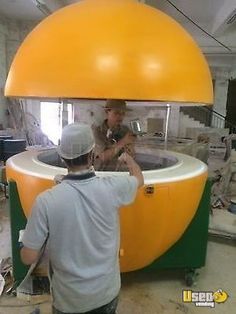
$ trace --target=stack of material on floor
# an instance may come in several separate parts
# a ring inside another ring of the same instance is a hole
[[[221,138],[219,138],[218,141],[212,143],[208,162],[209,170],[209,176],[213,179],[212,192],[212,198],[211,200],[213,209],[210,217],[209,232],[212,234],[233,239],[236,239],[236,216],[226,210],[230,207],[231,198],[236,195],[236,185],[234,181],[234,176],[236,172],[236,154],[234,150],[229,153],[226,143],[222,143]]]
[[[227,151],[225,143],[222,142],[222,138],[221,134],[217,133],[208,133],[209,139],[209,149],[208,168],[209,176],[212,180],[212,184],[211,203],[213,208],[225,209],[228,207],[230,200],[229,187],[232,173],[231,168],[231,158],[225,158]]]
[[[236,215],[233,214],[225,210],[223,210],[213,209],[213,213],[210,217],[209,229],[209,233],[212,234],[221,236],[233,239],[236,239],[236,227],[235,229],[236,223]]]
[[[227,208],[229,204],[230,200],[230,195],[229,191],[231,176],[231,163],[230,159],[226,161],[219,159],[215,158],[211,158],[208,162],[209,170],[209,177],[212,179],[211,202],[213,208],[218,208],[220,209]]]
[[[236,198],[236,151],[233,149],[231,152],[231,179],[230,183],[229,192],[231,196],[231,200],[232,198]]]
[[[196,139],[201,134],[207,134],[209,137],[210,135],[211,140],[216,136],[221,137],[229,135],[229,129],[225,128],[221,128],[205,127],[192,127],[186,129],[186,136],[187,138]]]
[[[1,210],[0,211],[0,260],[7,259],[11,256],[11,243],[10,238],[11,240],[10,231],[10,227],[9,218],[5,212],[5,209]],[[5,206],[3,205],[6,200],[4,196],[2,199],[0,197],[0,206]]]
[[[0,259],[0,296],[9,289],[9,287],[11,288],[13,284],[12,271],[12,265],[11,258],[8,258],[4,259]]]

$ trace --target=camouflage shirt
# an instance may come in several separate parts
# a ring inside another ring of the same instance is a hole
[[[117,161],[120,152],[118,152],[116,156],[111,160],[107,161],[103,161],[96,157],[97,156],[101,153],[108,149],[109,149],[116,143],[122,139],[130,130],[127,126],[123,125],[119,125],[119,126],[111,130],[109,128],[107,124],[107,120],[103,120],[105,121],[99,126],[94,126],[92,127],[95,139],[96,146],[95,148],[95,160],[94,164],[95,170],[99,170],[101,171],[103,170],[112,171],[116,170],[117,166]]]

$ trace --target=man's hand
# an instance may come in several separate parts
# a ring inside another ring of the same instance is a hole
[[[125,152],[126,153],[121,153],[123,154],[119,157],[119,161],[122,162],[126,163],[127,166],[129,170],[131,176],[135,176],[137,178],[138,182],[138,186],[140,187],[144,185],[144,180],[142,172],[139,166],[135,161],[129,154]]]
[[[134,160],[128,153],[124,152],[125,153],[122,153],[120,157],[117,159],[121,162],[123,162],[127,164],[128,167],[128,164],[131,164],[136,161],[134,161]]]

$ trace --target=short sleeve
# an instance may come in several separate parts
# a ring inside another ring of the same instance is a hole
[[[115,205],[118,207],[130,204],[133,202],[136,196],[138,188],[138,181],[136,177],[132,176],[122,176],[120,177],[116,177],[115,180],[114,188],[115,188],[114,194]]]
[[[25,231],[24,233],[22,242],[25,247],[35,250],[40,250],[45,242],[48,236],[49,231],[48,226],[48,221],[46,211],[46,207],[43,203],[39,196],[35,202],[32,209],[32,213],[28,220]]]

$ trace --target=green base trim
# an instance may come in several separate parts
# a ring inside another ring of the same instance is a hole
[[[29,266],[24,265],[21,260],[20,253],[20,244],[18,241],[19,235],[19,231],[25,229],[26,224],[27,220],[23,212],[18,193],[17,188],[16,182],[10,180],[9,185],[9,192],[10,214],[11,237],[12,251],[13,274],[14,279],[16,288],[21,282],[24,278],[27,273]]]

